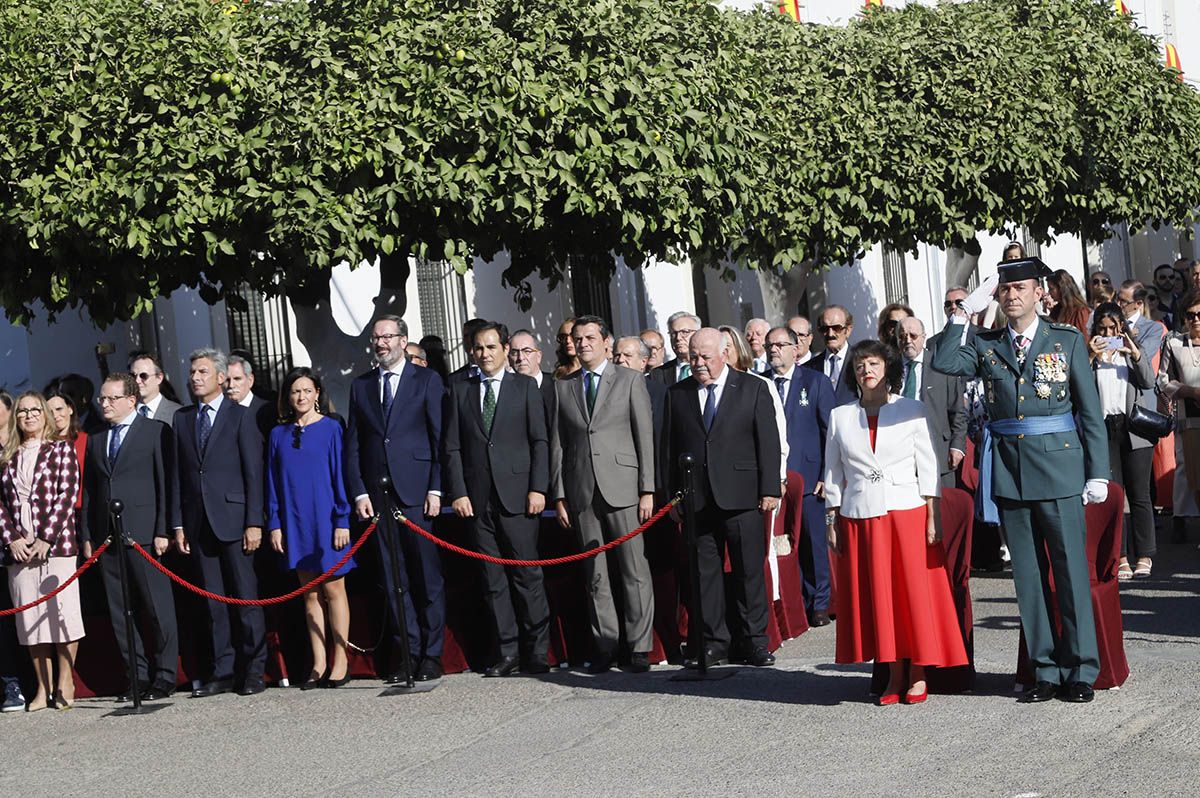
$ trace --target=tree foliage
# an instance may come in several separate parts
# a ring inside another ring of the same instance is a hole
[[[505,248],[513,257],[506,278],[514,287],[535,271],[553,279],[571,257],[611,270],[613,255],[635,266],[650,257],[787,269],[806,262],[845,262],[869,243],[955,243],[1009,223],[1099,238],[1108,222],[1182,221],[1200,201],[1200,100],[1161,63],[1155,44],[1097,0],[986,0],[871,12],[845,29],[795,24],[774,12],[737,13],[701,0],[308,0],[220,0],[12,0],[0,7],[0,298],[10,317],[25,318],[38,300],[52,312],[80,303],[100,321],[130,317],[154,296],[191,284],[213,301],[238,282],[298,295],[323,282],[339,260],[445,258],[462,269]]]

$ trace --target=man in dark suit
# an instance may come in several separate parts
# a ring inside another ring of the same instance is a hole
[[[691,368],[688,349],[691,336],[701,328],[702,322],[696,315],[685,311],[679,311],[668,317],[668,332],[671,346],[675,356],[651,372],[653,378],[664,383],[668,387],[690,376]]]
[[[789,327],[775,327],[767,333],[766,348],[771,368],[769,375],[783,404],[788,440],[788,473],[800,476],[805,484],[802,512],[803,537],[798,554],[801,571],[804,599],[810,626],[829,625],[830,569],[824,522],[824,450],[830,412],[834,406],[834,392],[827,379],[812,369],[805,369],[796,363],[796,352],[800,344],[798,336]]]
[[[664,426],[668,388],[664,382],[652,379],[646,370],[650,353],[648,344],[640,336],[625,336],[615,341],[613,363],[645,375],[645,385],[649,394],[653,421],[655,459],[655,477],[656,493],[661,503],[665,490],[666,471],[663,459],[665,454]]]
[[[416,665],[414,678],[420,681],[438,680],[443,674],[441,658],[444,644],[445,602],[440,556],[435,543],[403,527],[386,511],[381,477],[390,478],[390,504],[413,522],[429,530],[441,509],[441,469],[438,461],[445,385],[435,371],[406,363],[407,325],[399,316],[385,315],[373,322],[371,339],[378,367],[359,376],[351,383],[344,451],[344,465],[349,495],[353,497],[357,517],[365,520],[380,512],[378,541],[395,643],[399,644],[400,612],[405,612],[411,654]],[[390,548],[396,542],[405,606],[397,604]],[[409,679],[402,666],[393,669],[384,681],[395,684]]]
[[[896,338],[904,360],[904,374],[901,393],[905,397],[922,401],[927,407],[926,415],[935,454],[939,464],[942,487],[955,487],[957,471],[964,457],[966,446],[967,419],[963,399],[964,384],[961,378],[946,375],[927,367],[926,360],[932,358],[932,351],[926,349],[926,336],[923,323],[914,316],[900,320]]]
[[[728,549],[735,589],[739,637],[747,663],[763,667],[774,663],[766,638],[768,604],[764,580],[765,540],[762,515],[777,509],[781,493],[780,474],[781,446],[769,386],[757,377],[728,368],[720,331],[704,327],[690,338],[691,377],[672,386],[668,398],[669,462],[677,463],[681,453],[690,452],[697,460],[694,474],[701,598],[707,662],[715,664],[728,660],[731,638],[726,619],[724,552]],[[679,469],[672,469],[671,493],[681,490]],[[692,663],[700,652],[691,652]]]
[[[101,414],[111,426],[106,434],[95,434],[88,439],[83,475],[81,529],[85,556],[117,530],[111,528],[110,503],[114,498],[124,502],[123,525],[128,537],[161,557],[168,550],[169,538],[167,527],[171,441],[172,429],[165,424],[152,422],[135,411],[139,397],[136,379],[128,373],[113,373],[102,383],[99,396]],[[176,688],[178,638],[172,589],[170,579],[116,540],[99,562],[113,630],[126,667],[134,661],[143,700],[155,700],[169,697]],[[134,652],[128,651],[125,607],[117,557],[125,557],[131,597],[149,621],[153,636],[153,668],[150,663],[137,623],[133,628]]]
[[[511,334],[508,359],[513,372],[532,378],[535,382],[543,399],[546,412],[547,431],[556,410],[556,402],[553,373],[541,371],[542,352],[536,338],[532,332],[526,329],[521,329]]]
[[[143,351],[130,354],[129,369],[137,383],[138,393],[137,412],[144,417],[171,425],[175,414],[181,407],[179,403],[173,401],[162,393],[162,388],[165,380],[165,376],[158,357],[152,353]]]
[[[478,550],[495,558],[538,559],[539,516],[544,511],[549,484],[548,438],[544,403],[535,382],[527,376],[504,371],[509,349],[509,333],[503,324],[489,323],[475,331],[474,358],[481,375],[451,383],[442,440],[446,495],[458,517],[470,520]],[[526,567],[509,568],[483,561],[486,598],[496,628],[500,658],[484,673],[488,678],[509,676],[522,666],[527,673],[548,673],[549,609],[540,568]],[[508,585],[511,579],[516,592],[515,612]],[[523,642],[526,656],[520,657]]]
[[[464,322],[461,329],[462,345],[466,360],[465,364],[449,374],[446,381],[447,385],[462,379],[467,379],[471,377],[478,377],[479,369],[473,358],[473,344],[475,333],[489,322],[480,318],[472,318]]]
[[[825,349],[822,353],[811,358],[804,366],[824,374],[829,380],[834,391],[836,406],[856,399],[855,393],[845,382],[843,378],[846,356],[849,350],[848,340],[853,330],[853,316],[844,306],[834,304],[826,306],[819,317],[818,331],[824,339]]]
[[[278,419],[276,404],[253,392],[255,378],[253,364],[245,357],[231,353],[228,358],[228,373],[225,391],[228,398],[247,409],[259,430],[262,437],[267,440]]]
[[[210,591],[238,598],[257,599],[257,578],[253,567],[254,553],[261,543],[264,508],[263,444],[258,428],[245,408],[225,398],[223,389],[227,371],[227,355],[206,347],[190,354],[189,384],[197,404],[179,411],[174,418],[175,486],[171,493],[171,515],[177,549],[184,555],[196,554],[201,586]],[[264,613],[261,607],[238,607],[233,611],[239,619],[238,652],[231,641],[230,606],[209,600],[207,606],[210,618],[213,662],[209,680],[193,692],[194,697],[212,696],[235,688],[244,696],[263,692],[266,654]],[[241,685],[234,685],[235,662],[242,672]]]

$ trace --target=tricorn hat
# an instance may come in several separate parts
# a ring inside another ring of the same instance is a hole
[[[1038,257],[1028,257],[999,263],[997,269],[999,284],[1015,282],[1031,279],[1040,280],[1052,275],[1053,271]]]

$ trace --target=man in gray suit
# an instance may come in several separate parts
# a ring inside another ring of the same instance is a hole
[[[172,401],[162,394],[161,390],[165,377],[159,358],[155,354],[143,351],[132,354],[129,363],[130,371],[136,381],[138,392],[137,413],[146,418],[172,425],[175,413],[182,407],[179,403]]]
[[[1142,356],[1153,362],[1158,356],[1164,335],[1164,330],[1161,324],[1148,317],[1146,309],[1148,292],[1142,281],[1132,279],[1122,282],[1115,301],[1120,307],[1127,322],[1133,330],[1133,337]],[[1145,406],[1154,408],[1153,395],[1154,391],[1152,387],[1143,392],[1142,398],[1147,400]]]
[[[904,358],[904,379],[901,392],[903,396],[920,400],[928,407],[926,415],[935,453],[939,462],[942,487],[954,487],[956,483],[956,472],[964,456],[967,422],[963,400],[963,386],[961,378],[948,376],[926,366],[926,335],[923,323],[914,316],[901,319],[897,331],[898,343]]]
[[[650,399],[641,374],[608,362],[604,344],[610,333],[606,321],[594,316],[577,317],[571,333],[581,369],[555,384],[557,408],[551,430],[551,489],[560,526],[576,529],[585,550],[622,536],[652,517],[655,485],[653,423]],[[636,672],[647,672],[652,641],[653,599],[651,576],[640,536],[613,550],[618,559],[623,590],[624,632],[631,650],[630,669]],[[615,663],[620,630],[604,554],[584,560],[591,600],[592,629],[597,651],[589,669],[593,674],[607,671]]]

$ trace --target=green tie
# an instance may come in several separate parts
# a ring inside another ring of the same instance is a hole
[[[917,394],[916,373],[917,361],[913,360],[908,363],[903,392],[903,396],[911,399],[915,399]]]
[[[493,385],[494,379],[486,379],[486,388],[483,400],[482,411],[484,427],[489,436],[492,429],[497,401]]]
[[[681,381],[690,377],[691,373],[690,366],[689,364],[682,364],[680,371],[680,379]]]
[[[588,413],[590,418],[593,414],[596,398],[599,375],[589,371],[586,373],[587,381],[585,394]]]

